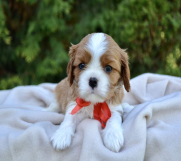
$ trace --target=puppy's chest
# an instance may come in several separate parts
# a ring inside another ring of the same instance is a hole
[[[90,118],[93,118],[93,114],[94,106],[93,104],[90,105],[86,107],[83,107],[79,112]]]
[[[78,112],[86,116],[87,117],[92,119],[93,117],[94,119],[93,111],[94,113],[94,104],[92,104],[86,107],[84,107]],[[110,105],[110,107],[109,107],[111,111],[116,109],[116,107]],[[122,108],[121,107],[121,109],[122,109]]]

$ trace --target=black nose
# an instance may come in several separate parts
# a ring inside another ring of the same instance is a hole
[[[98,80],[97,79],[93,77],[94,78],[90,78],[89,81],[89,86],[91,86],[93,88],[97,86],[97,82]]]

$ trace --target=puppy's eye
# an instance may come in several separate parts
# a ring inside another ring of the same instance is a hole
[[[106,67],[105,65],[105,70],[108,74],[109,73],[112,71],[112,67],[108,65]]]
[[[84,63],[80,63],[82,64],[79,64],[79,69],[83,70],[85,68],[85,64]]]

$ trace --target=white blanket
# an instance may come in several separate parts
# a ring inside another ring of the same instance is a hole
[[[0,91],[0,161],[57,161],[62,160],[69,161],[78,161],[76,160],[86,161],[90,160],[92,161],[101,160],[108,161],[112,160],[117,161],[140,161],[144,160],[159,161],[177,161],[181,160],[181,78],[154,74],[143,74],[131,80],[131,92],[126,93],[124,101],[136,107],[126,116],[123,125],[125,142],[124,146],[119,153],[115,153],[107,149],[103,144],[100,132],[101,132],[101,126],[98,121],[89,119],[83,120],[78,126],[71,145],[68,149],[59,152],[54,150],[50,143],[50,138],[59,126],[65,115],[52,112],[43,112],[42,109],[46,107],[51,103],[53,96],[53,91],[56,85],[57,84],[44,83],[37,86],[20,86],[13,89],[12,90]]]

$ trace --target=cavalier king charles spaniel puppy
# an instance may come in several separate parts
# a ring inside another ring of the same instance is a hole
[[[116,42],[109,35],[102,33],[94,33],[88,35],[82,39],[80,43],[76,45],[72,45],[69,52],[70,60],[67,67],[67,71],[68,77],[64,79],[56,86],[55,91],[55,99],[45,111],[54,111],[64,113],[65,115],[64,119],[59,128],[51,138],[52,146],[57,150],[62,150],[67,148],[71,145],[71,141],[74,134],[77,126],[83,119],[88,118],[94,118],[93,112],[95,104],[106,102],[109,108],[111,115],[111,117],[107,120],[105,128],[103,129],[101,133],[104,145],[109,149],[114,152],[119,152],[124,142],[123,131],[122,127],[123,115],[124,112],[128,112],[133,108],[129,106],[125,106],[121,103],[124,96],[123,84],[126,91],[130,91],[130,73],[128,63],[128,57],[126,52],[118,46]],[[71,113],[77,104],[76,101],[77,97],[78,97],[85,101],[90,103],[88,106],[81,109],[76,113],[72,115]]]

